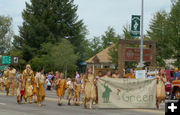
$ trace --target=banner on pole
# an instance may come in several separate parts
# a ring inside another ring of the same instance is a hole
[[[101,108],[156,108],[156,79],[124,79],[106,78],[102,78],[98,79],[98,107]]]
[[[135,37],[139,37],[140,35],[140,24],[141,20],[140,22],[141,16],[139,15],[132,15],[131,24],[131,36]]]

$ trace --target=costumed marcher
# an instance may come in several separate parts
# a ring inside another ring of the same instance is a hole
[[[157,79],[156,94],[156,100],[157,108],[160,109],[160,106],[161,102],[165,100],[166,98],[165,84],[167,81],[166,76],[164,70],[165,69],[160,69],[159,72],[159,76],[158,74]]]
[[[22,74],[18,74],[17,77],[17,103],[20,104],[21,104],[23,96],[24,96],[24,86],[23,81]]]
[[[8,78],[9,74],[9,67],[7,67],[3,74],[4,83],[5,83],[6,96],[8,96],[9,92]]]
[[[136,77],[133,69],[130,69],[130,73],[125,74],[125,76],[123,77],[128,78],[135,79]]]
[[[24,96],[25,100],[25,103],[27,103],[27,99],[29,98],[29,103],[31,104],[32,103],[33,91],[34,76],[32,69],[31,71],[31,66],[30,65],[26,65],[26,68],[23,72],[23,81],[25,88],[25,92]]]
[[[92,73],[92,69],[91,68],[87,68],[87,72],[83,82],[84,90],[84,108],[87,108],[87,104],[86,106],[87,102],[91,101],[90,102],[89,108],[92,109],[93,100],[94,102],[96,99],[96,94],[95,81],[95,77]]]
[[[113,73],[112,78],[120,78],[120,75],[117,69],[114,71],[114,75]]]
[[[45,83],[45,79],[46,79],[44,75],[43,76],[44,69],[41,69],[40,72],[37,73],[35,77],[35,81],[36,87],[34,88],[36,88],[37,102],[38,106],[43,106],[40,104],[44,101],[45,97],[45,86],[44,88]]]
[[[61,100],[65,93],[65,91],[68,87],[66,80],[64,78],[64,73],[61,73],[59,77],[58,75],[57,78],[55,82],[56,84],[56,93],[59,98],[59,100],[58,105],[61,106],[62,105]]]
[[[95,101],[97,105],[98,103],[98,88],[97,83],[98,79],[103,77],[103,75],[102,71],[99,71],[98,74],[98,76],[96,76],[96,85],[95,83],[96,89],[96,100]]]
[[[15,70],[11,64],[10,68],[9,68],[5,71],[7,71],[7,74],[5,72],[6,75],[5,76],[7,75],[7,80],[6,83],[7,81],[6,86],[6,93],[8,97],[9,92],[9,88],[11,88],[11,96],[14,96],[14,92],[16,85],[16,68]]]
[[[68,101],[68,105],[71,105],[71,102],[70,102],[73,97],[74,99],[74,91],[75,93],[74,85],[75,79],[70,79],[70,77],[67,83],[68,87],[68,97],[67,95]]]
[[[76,82],[74,86],[75,86],[75,93],[74,100],[75,102],[74,101],[75,105],[80,105],[80,100],[81,86],[80,79],[76,79]]]
[[[4,82],[3,75],[3,71],[1,71],[0,74],[0,91],[3,91],[4,87]]]

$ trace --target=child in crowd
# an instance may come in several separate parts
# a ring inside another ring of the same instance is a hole
[[[20,75],[17,77],[17,103],[20,104],[21,104],[22,100],[22,98],[24,95],[24,88],[23,81],[22,74],[18,74]]]
[[[68,80],[70,81],[67,82],[68,86],[68,98],[67,96],[68,100],[68,105],[71,105],[70,100],[71,102],[71,100],[74,96],[74,81],[76,80],[72,79],[71,81],[70,77]]]
[[[59,76],[57,76],[56,82],[55,80],[56,86],[56,93],[59,98],[59,102],[58,105],[61,106],[62,105],[61,100],[65,93],[65,91],[68,87],[66,80],[64,78],[64,73],[61,73],[59,78]],[[59,73],[58,72],[58,74],[59,74]]]
[[[75,105],[79,105],[80,104],[80,100],[81,86],[81,80],[79,79],[77,79],[75,85],[75,95],[74,100],[75,98],[74,102],[75,100]]]

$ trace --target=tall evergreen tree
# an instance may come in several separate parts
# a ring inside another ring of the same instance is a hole
[[[22,26],[20,27],[19,28],[20,35],[18,38],[16,35],[14,43],[23,51],[23,57],[26,61],[30,61],[33,57],[42,55],[39,51],[41,48],[41,44],[50,42],[51,43],[57,43],[61,41],[61,39],[68,39],[75,47],[76,54],[78,52],[83,52],[83,47],[81,44],[82,40],[83,41],[86,34],[86,29],[84,25],[83,21],[78,19],[77,10],[78,6],[74,4],[74,0],[31,0],[31,3],[26,3],[26,9],[23,11],[22,16],[24,21]]]

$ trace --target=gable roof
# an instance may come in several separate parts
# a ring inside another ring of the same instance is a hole
[[[97,63],[97,61],[100,63],[112,63],[111,56],[109,56],[109,49],[113,47],[114,45],[114,44],[106,48],[100,52],[98,53],[94,56],[90,58],[85,62],[88,63]]]

